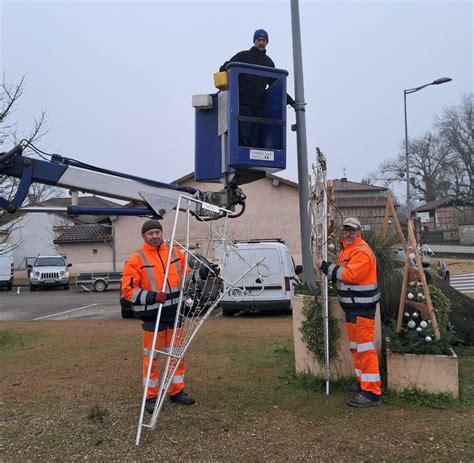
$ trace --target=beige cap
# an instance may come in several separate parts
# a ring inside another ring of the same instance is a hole
[[[357,218],[351,217],[344,219],[342,226],[345,227],[349,227],[355,229],[361,229],[361,225],[360,221]]]

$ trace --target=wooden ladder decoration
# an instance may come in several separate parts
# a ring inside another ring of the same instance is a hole
[[[382,237],[385,237],[388,229],[390,214],[391,216],[396,228],[397,234],[400,240],[403,244],[406,250],[407,245],[402,231],[394,205],[390,191],[387,191],[386,195],[387,203],[385,210],[384,217],[381,234]]]
[[[406,245],[406,255],[401,295],[397,323],[396,332],[400,334],[405,308],[405,304],[417,310],[426,317],[430,319],[436,340],[440,339],[440,333],[433,307],[431,298],[425,274],[423,270],[421,259],[419,254],[412,221],[408,220],[408,241]],[[426,303],[416,302],[408,298],[408,288],[410,281],[421,280]],[[410,256],[414,252],[416,264],[418,271],[412,268]]]

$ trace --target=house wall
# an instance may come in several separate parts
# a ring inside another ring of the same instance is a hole
[[[48,255],[53,255],[58,254],[58,250],[53,241],[55,239],[54,228],[68,225],[74,223],[67,218],[56,214],[48,213],[26,213],[18,222],[14,229],[9,236],[6,242],[13,246],[14,264],[15,269],[20,270],[25,269],[27,257],[35,257],[39,254]]]
[[[296,262],[301,263],[300,225],[299,214],[299,204],[298,189],[281,181],[275,187],[271,178],[265,178],[241,187],[247,197],[246,204],[246,209],[242,217],[227,220],[227,239],[232,240],[280,238],[284,240]],[[192,181],[187,181],[182,186],[193,186],[202,190],[219,189],[221,185],[211,184],[202,184]],[[196,237],[196,242],[202,247],[206,241],[207,235],[207,225],[200,224],[200,233]],[[217,248],[215,257],[218,257],[220,251]],[[217,221],[215,226],[219,226],[222,221]]]
[[[422,229],[426,231],[443,231],[443,239],[446,241],[458,241],[461,239],[459,227],[459,223],[472,223],[474,215],[474,208],[469,206],[461,206],[459,207],[447,206],[445,207],[440,207],[435,210],[433,214],[430,211],[430,218],[429,222],[422,224]]]
[[[57,246],[60,253],[66,255],[66,259],[67,263],[71,263],[70,273],[71,277],[84,272],[95,272],[102,271],[104,272],[113,271],[112,258],[112,247],[111,243],[95,242],[90,243],[58,244]],[[117,271],[121,271],[123,269],[118,267]]]
[[[361,205],[356,207],[338,207],[339,211],[344,218],[351,217],[357,217],[361,223],[364,228],[373,231],[380,231],[382,227],[384,218],[385,210],[385,206],[379,207],[365,206]],[[370,202],[370,199],[366,198],[361,198],[361,201],[366,202]]]
[[[298,190],[294,187],[280,181],[278,186],[272,186],[272,179],[266,178],[241,187],[247,196],[247,209],[241,217],[227,220],[227,240],[239,239],[280,238],[284,240],[297,263],[301,263],[298,196]],[[129,255],[141,246],[142,240],[140,231],[141,225],[146,219],[130,217],[119,217],[115,222],[115,234],[117,254],[117,260],[122,265]],[[190,245],[198,248],[204,253],[208,246],[209,226],[222,233],[225,223],[224,219],[204,223],[191,219],[191,236]],[[182,186],[192,186],[204,191],[217,191],[223,188],[221,184],[198,183],[193,181],[182,182]],[[175,214],[171,212],[162,220],[165,238],[171,237]],[[176,239],[180,242],[185,242],[186,236],[186,226],[184,213],[177,228]],[[216,250],[210,253],[211,258],[218,259],[222,249],[218,245]]]

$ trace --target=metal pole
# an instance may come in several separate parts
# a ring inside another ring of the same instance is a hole
[[[113,272],[116,272],[116,238],[115,227],[114,223],[117,219],[117,217],[115,216],[111,216],[110,218],[111,222],[111,226],[112,244],[112,254]]]
[[[329,343],[329,318],[328,295],[328,282],[327,278],[322,278],[323,311],[325,324],[324,328],[325,342],[326,384],[326,394],[330,394],[330,357],[329,352],[330,348]],[[323,209],[324,213],[323,217],[322,236],[322,259],[328,261],[328,211],[327,207],[328,203],[327,199],[327,176],[326,161],[324,157],[324,163],[321,167],[323,175]]]
[[[315,274],[313,264],[313,258],[311,246],[311,229],[309,211],[308,162],[307,157],[306,125],[303,72],[299,12],[299,7],[298,0],[291,0],[291,10],[293,53],[295,93],[295,100],[297,147],[298,171],[299,195],[301,246],[304,281],[311,287],[315,287]]]
[[[405,133],[405,145],[406,167],[406,202],[407,216],[407,220],[410,220],[411,212],[410,184],[409,171],[409,158],[408,141],[407,118],[407,110],[406,97],[408,91],[404,90],[404,111]]]

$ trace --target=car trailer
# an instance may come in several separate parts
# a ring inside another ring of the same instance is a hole
[[[109,284],[121,282],[122,272],[93,272],[91,273],[81,273],[76,276],[76,285],[80,285],[83,286],[87,285],[92,287],[93,291],[99,292],[103,292],[108,288]]]

